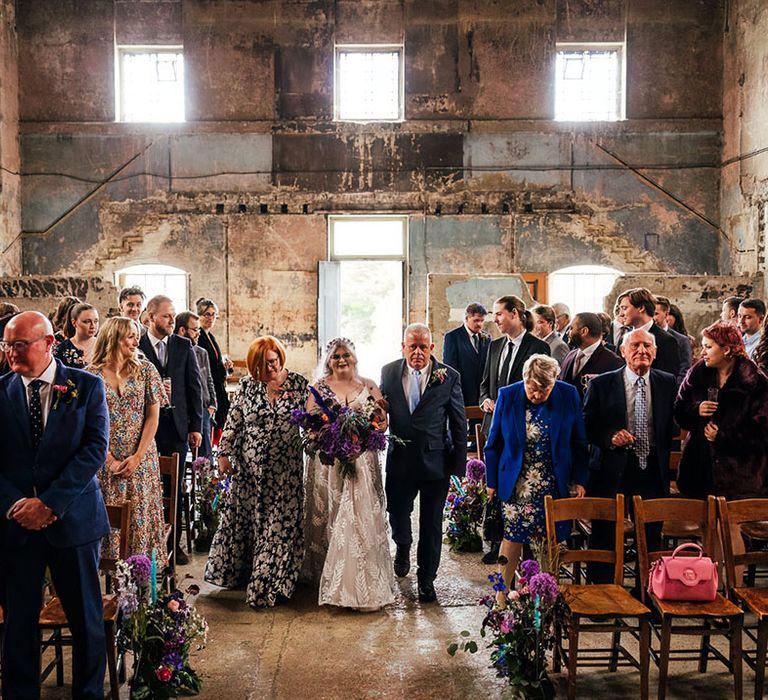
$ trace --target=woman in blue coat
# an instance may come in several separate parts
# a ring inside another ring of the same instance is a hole
[[[499,560],[504,581],[508,588],[513,588],[515,570],[520,560],[523,544],[546,537],[544,498],[548,494],[556,498],[569,496],[584,497],[588,472],[588,450],[582,411],[582,403],[575,386],[556,380],[560,369],[557,361],[547,355],[535,354],[526,361],[523,368],[523,381],[500,389],[485,450],[488,495],[492,496],[497,493],[502,502],[505,532]],[[558,532],[558,540],[567,537],[567,523],[562,523],[563,532]]]

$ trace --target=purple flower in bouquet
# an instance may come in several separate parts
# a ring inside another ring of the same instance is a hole
[[[198,457],[192,462],[191,466],[193,474],[195,474],[202,469],[206,468],[210,466],[210,461],[205,457]]]
[[[135,583],[138,587],[142,588],[148,585],[150,581],[151,571],[151,563],[149,559],[146,555],[134,555],[129,557],[126,561],[130,568],[131,574]]]
[[[531,577],[528,584],[531,596],[538,596],[541,601],[547,604],[553,604],[556,600],[559,594],[559,587],[557,582],[553,576],[547,573],[542,572],[536,574]]]
[[[380,452],[386,449],[387,445],[387,437],[384,432],[377,430],[373,430],[368,435],[366,439],[365,446],[366,451],[376,452]]]
[[[176,652],[171,652],[164,655],[161,663],[165,666],[175,670],[182,670],[184,667],[184,663],[182,659],[181,655]]]
[[[522,575],[523,583],[528,582],[536,575],[540,573],[540,567],[538,561],[531,559],[523,561],[519,566]]]
[[[476,482],[482,480],[485,476],[486,469],[484,462],[478,459],[469,459],[466,465],[466,477],[469,482]]]
[[[508,634],[514,628],[515,622],[514,616],[511,612],[507,612],[504,616],[499,625],[500,631],[504,634]]]

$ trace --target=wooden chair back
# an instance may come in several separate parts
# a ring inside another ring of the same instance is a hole
[[[671,550],[649,551],[645,528],[647,524],[668,521],[689,523],[697,526],[703,535],[702,540],[705,554],[715,557],[716,527],[716,502],[714,496],[709,496],[707,500],[676,498],[643,499],[639,496],[634,496],[635,530],[642,593],[645,597],[649,579],[649,570],[652,563],[663,556],[671,554]]]
[[[724,557],[724,564],[727,586],[731,589],[739,586],[740,580],[737,576],[736,567],[756,565],[768,566],[768,551],[744,551],[744,544],[741,535],[741,525],[748,523],[768,521],[768,499],[760,498],[728,501],[723,497],[718,497],[717,503],[721,524],[721,535],[723,543]]]
[[[130,500],[117,505],[106,505],[106,509],[111,530],[118,530],[119,540],[117,558],[123,560],[128,557],[129,547],[129,532],[131,521],[131,510],[132,504]],[[109,557],[102,556],[100,562],[100,570],[103,572],[114,572],[116,569],[117,559]]]
[[[557,556],[561,564],[571,563],[594,562],[614,564],[614,583],[619,585],[623,584],[624,552],[624,494],[618,494],[615,499],[590,497],[553,499],[550,495],[545,497],[545,510],[547,541],[550,560],[554,561]],[[556,523],[576,520],[602,520],[614,523],[615,536],[613,550],[583,549],[561,550],[556,536]]]
[[[465,406],[465,411],[467,420],[482,420],[485,415],[479,406]]]
[[[174,453],[170,456],[159,456],[159,468],[161,477],[167,477],[168,494],[164,488],[163,503],[163,510],[166,533],[168,537],[168,543],[169,563],[173,563],[173,553],[175,552],[176,532],[176,518],[178,495],[179,463],[179,453]]]
[[[477,447],[478,459],[484,462],[484,449],[486,438],[483,432],[480,424],[475,424],[475,438]]]

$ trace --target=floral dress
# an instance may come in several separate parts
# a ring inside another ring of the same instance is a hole
[[[304,491],[302,454],[298,427],[290,423],[291,411],[304,408],[307,395],[307,380],[290,371],[274,404],[269,401],[265,384],[250,377],[244,378],[229,410],[219,448],[219,454],[228,457],[234,470],[228,498],[222,507],[218,529],[214,536],[205,570],[205,580],[219,586],[232,588],[246,585],[246,602],[254,607],[273,606],[279,595],[288,598],[293,594],[304,554],[304,542],[302,524]]]
[[[162,498],[162,485],[157,448],[152,439],[143,459],[131,476],[127,478],[114,476],[105,464],[98,473],[105,502],[113,506],[128,500],[132,505],[128,555],[143,554],[151,556],[152,550],[156,549],[158,561],[165,561],[167,554]],[[144,425],[146,406],[158,403],[162,406],[168,403],[159,373],[149,361],[142,360],[139,376],[129,378],[121,394],[104,381],[110,421],[109,452],[118,460],[123,460],[135,453],[139,445]],[[117,534],[113,533],[103,544],[103,552],[116,558],[118,542]],[[90,368],[89,371],[103,379],[103,371],[97,368]]]
[[[521,471],[510,499],[504,506],[505,539],[519,543],[529,543],[533,540],[546,538],[546,529],[544,507],[544,499],[546,495],[559,496],[553,465],[550,434],[550,413],[548,402],[537,404],[526,401],[525,421],[526,425],[526,442]]]
[[[53,355],[62,362],[66,366],[79,369],[84,368],[86,363],[84,357],[84,352],[75,346],[70,339],[67,339],[57,345]]]

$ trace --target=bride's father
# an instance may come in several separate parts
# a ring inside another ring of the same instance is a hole
[[[433,602],[436,597],[433,583],[439,566],[442,540],[442,516],[450,475],[463,475],[466,462],[467,426],[459,374],[454,370],[432,358],[433,345],[429,327],[422,324],[411,324],[405,330],[402,348],[404,358],[388,364],[382,370],[381,390],[389,404],[389,431],[406,442],[391,445],[386,464],[386,497],[393,537],[397,547],[394,569],[397,576],[406,576],[410,568],[410,549],[412,542],[411,515],[415,499],[419,495],[419,537],[417,549],[418,579],[418,595],[421,602]]]
[[[33,700],[39,697],[40,654],[38,624],[45,570],[48,566],[73,636],[72,696],[81,699],[104,698],[105,643],[98,564],[100,539],[110,530],[96,474],[105,461],[108,443],[108,417],[103,382],[89,373],[65,367],[52,358],[53,330],[46,316],[36,312],[24,312],[7,323],[0,348],[6,355],[11,371],[0,378],[0,570],[6,574],[0,585],[0,601],[6,614],[2,644],[2,696],[8,700]]]

